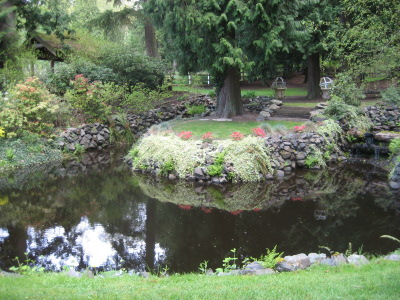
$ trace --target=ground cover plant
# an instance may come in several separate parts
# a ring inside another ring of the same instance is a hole
[[[250,135],[253,133],[252,129],[262,126],[263,122],[230,122],[208,121],[183,121],[173,125],[171,129],[176,132],[187,131],[191,131],[194,137],[199,138],[203,135],[208,132],[212,132],[212,137],[219,139],[230,139],[233,132],[239,132],[245,135]],[[265,123],[271,126],[272,130],[277,129],[283,129],[281,128],[289,129],[302,124],[302,122],[282,121],[269,121]]]
[[[42,273],[19,277],[5,277],[0,274],[0,298],[7,299],[20,299],[24,298],[35,299],[111,299],[115,298],[122,299],[202,299],[206,296],[211,299],[331,299],[335,298],[358,299],[397,299],[400,292],[400,287],[398,283],[400,279],[400,263],[393,261],[384,261],[380,259],[359,267],[350,265],[345,265],[337,267],[317,266],[301,271],[262,276],[212,276],[195,274],[175,275],[164,277],[151,276],[150,278],[143,278],[126,274],[116,276],[117,272],[107,272],[93,278],[86,276],[79,278],[71,277],[64,273]]]
[[[13,170],[17,168],[60,161],[62,158],[61,151],[55,148],[53,140],[45,141],[38,136],[32,133],[24,133],[23,137],[7,139],[0,137],[0,173]]]

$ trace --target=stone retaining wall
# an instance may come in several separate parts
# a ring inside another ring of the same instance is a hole
[[[267,165],[270,163],[272,170],[267,173],[255,175],[252,181],[261,181],[270,179],[274,177],[283,177],[290,174],[296,167],[305,167],[307,163],[307,158],[312,157],[319,157],[318,163],[307,166],[313,169],[320,169],[325,162],[344,161],[346,158],[340,149],[344,147],[344,140],[339,133],[331,132],[329,136],[321,133],[313,132],[287,134],[283,136],[279,134],[271,134],[264,139],[264,144],[270,154],[270,160],[262,162]],[[198,149],[202,149],[204,160],[194,170],[192,174],[178,174],[178,172],[173,172],[168,175],[169,179],[173,180],[177,178],[204,183],[210,182],[215,184],[228,183],[231,174],[235,174],[235,180],[240,181],[245,181],[236,171],[235,166],[229,160],[225,160],[221,174],[217,176],[209,173],[215,163],[215,155],[216,147],[219,147],[217,152],[222,152],[226,150],[213,143],[203,143],[199,142],[196,146]],[[156,175],[162,173],[163,163],[158,161],[156,156],[143,162],[137,167],[137,171],[149,173]],[[141,168],[140,165],[146,165],[145,169]]]
[[[131,130],[135,137],[139,137],[146,132],[147,129],[156,124],[173,119],[180,116],[184,118],[191,117],[187,112],[187,106],[200,105],[205,105],[206,110],[201,116],[208,116],[211,112],[215,111],[215,104],[210,97],[202,95],[203,96],[190,97],[185,101],[154,109],[137,114],[128,114],[127,119]],[[82,146],[85,150],[101,150],[110,144],[111,130],[115,130],[119,131],[124,130],[124,124],[116,124],[115,128],[111,129],[105,124],[96,123],[92,124],[85,124],[75,128],[68,128],[60,135],[61,139],[59,143],[60,148],[73,152],[76,150],[78,144]]]
[[[400,132],[400,108],[391,106],[375,105],[373,106],[369,106],[365,108],[366,115],[370,118],[374,125],[373,131],[395,131]]]

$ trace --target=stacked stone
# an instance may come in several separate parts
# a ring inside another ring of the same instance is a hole
[[[283,102],[279,100],[270,98],[265,96],[257,96],[257,97],[250,99],[250,103],[244,105],[244,108],[249,112],[255,113],[259,113],[259,115],[257,119],[257,121],[263,121],[270,117],[282,106]]]
[[[187,112],[187,106],[198,105],[205,105],[206,110],[202,115],[203,117],[211,114],[215,109],[215,103],[211,98],[205,95],[189,97],[186,101],[154,109],[137,114],[127,114],[127,120],[129,123],[130,129],[135,136],[139,137],[146,132],[147,129],[156,124],[173,119],[179,116],[182,117],[192,117]],[[72,152],[76,150],[76,145],[79,144],[83,146],[85,150],[100,150],[106,147],[110,144],[110,130],[107,125],[98,123],[86,124],[76,128],[67,128],[61,135],[62,141],[58,143],[61,149],[66,149]],[[115,130],[120,131],[124,130],[124,124],[116,124]]]
[[[390,106],[376,105],[374,106],[369,106],[365,108],[366,113],[373,123],[374,125],[374,131],[395,131],[400,132],[400,107]]]
[[[325,153],[328,143],[334,143],[339,145],[330,150],[330,157],[326,162],[344,161],[347,159],[340,150],[343,146],[338,138],[324,137],[317,133],[313,132],[306,133],[298,133],[285,136],[272,136],[265,139],[265,147],[268,148],[272,159],[271,163],[274,170],[273,174],[267,174],[265,178],[260,177],[260,181],[271,179],[274,177],[283,177],[288,175],[298,167],[305,167],[305,161],[308,155],[315,149]],[[210,176],[207,171],[214,162],[213,159],[206,159],[204,166],[195,168],[193,174],[186,174],[184,179],[188,181],[197,181],[201,183],[206,183],[223,184],[228,182],[228,174],[234,171],[234,166],[226,163],[220,176]],[[205,150],[205,157],[210,158],[215,151],[215,146],[212,144],[205,143],[200,146]],[[155,163],[144,172],[156,175],[160,173],[160,167]],[[173,180],[177,178],[178,174],[169,174],[169,179]],[[321,166],[314,166],[313,169],[319,169]]]
[[[266,146],[270,148],[273,160],[272,163],[278,177],[282,177],[288,174],[297,167],[305,167],[305,160],[312,150],[312,148],[318,149],[323,153],[325,153],[328,142],[336,144],[339,142],[339,145],[331,151],[328,162],[334,162],[339,160],[342,161],[347,159],[339,149],[341,148],[340,141],[336,140],[332,140],[328,137],[323,137],[319,134],[312,132],[306,132],[308,133],[292,134],[287,136],[269,137],[266,141]]]
[[[107,126],[103,124],[97,123],[92,124],[85,124],[81,126],[76,128],[67,128],[61,135],[62,141],[59,142],[59,146],[63,149],[67,149],[72,152],[76,150],[76,144],[82,145],[85,150],[91,149],[94,150],[101,150],[108,146],[110,138],[110,132]]]

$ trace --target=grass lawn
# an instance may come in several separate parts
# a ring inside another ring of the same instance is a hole
[[[245,122],[234,122],[204,121],[183,121],[178,123],[172,127],[173,131],[177,132],[186,131],[191,131],[194,137],[200,138],[204,133],[208,132],[212,132],[213,138],[229,138],[232,132],[238,131],[244,134],[252,134],[252,129],[260,126],[261,124],[266,123],[270,125],[273,128],[284,126],[285,128],[290,129],[297,125],[301,125],[303,122],[287,122],[283,121]]]
[[[211,276],[191,274],[183,275],[177,275],[161,278],[153,276],[146,279],[135,276],[124,275],[117,277],[107,273],[93,278],[84,277],[80,278],[69,277],[64,273],[53,273],[28,275],[20,277],[0,277],[0,299],[145,299],[386,299],[399,299],[400,293],[400,262],[386,261],[376,261],[361,267],[357,267],[349,265],[338,267],[316,266],[303,271],[261,276]]]
[[[318,104],[315,102],[287,102],[283,101],[283,105],[285,106],[296,107],[314,107]],[[364,107],[374,105],[380,100],[378,99],[376,100],[370,100],[362,101],[361,103],[361,107]]]
[[[179,85],[177,86],[173,86],[173,91],[180,91],[193,93],[198,94],[207,94],[214,90],[212,89],[214,88],[207,88],[199,87],[187,86]],[[274,91],[270,88],[265,88],[263,89],[256,89],[258,90],[250,89],[241,89],[241,92],[242,96],[249,92],[255,93],[256,96],[266,96],[273,97],[274,93]],[[306,96],[307,94],[307,89],[305,88],[288,88],[285,92],[286,97],[287,96]]]
[[[283,101],[283,106],[290,107],[314,107],[319,103],[313,102],[287,102]]]

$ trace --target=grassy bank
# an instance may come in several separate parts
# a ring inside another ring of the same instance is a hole
[[[7,299],[206,299],[349,299],[398,299],[400,292],[400,262],[378,260],[366,265],[359,267],[348,265],[337,267],[315,266],[303,271],[262,276],[223,276],[221,277],[191,274],[185,275],[177,275],[161,278],[157,277],[143,278],[135,276],[124,275],[116,277],[111,274],[105,274],[101,276],[76,278],[68,276],[64,273],[54,273],[17,277],[0,277],[0,299]]]
[[[252,134],[252,129],[260,126],[261,124],[266,123],[270,125],[272,129],[276,128],[280,128],[291,129],[295,126],[303,124],[301,122],[279,121],[257,122],[234,122],[204,121],[182,121],[171,128],[176,132],[187,131],[191,131],[194,137],[200,137],[207,132],[211,132],[214,138],[228,139],[232,138],[230,136],[233,132],[237,131],[246,135]]]

